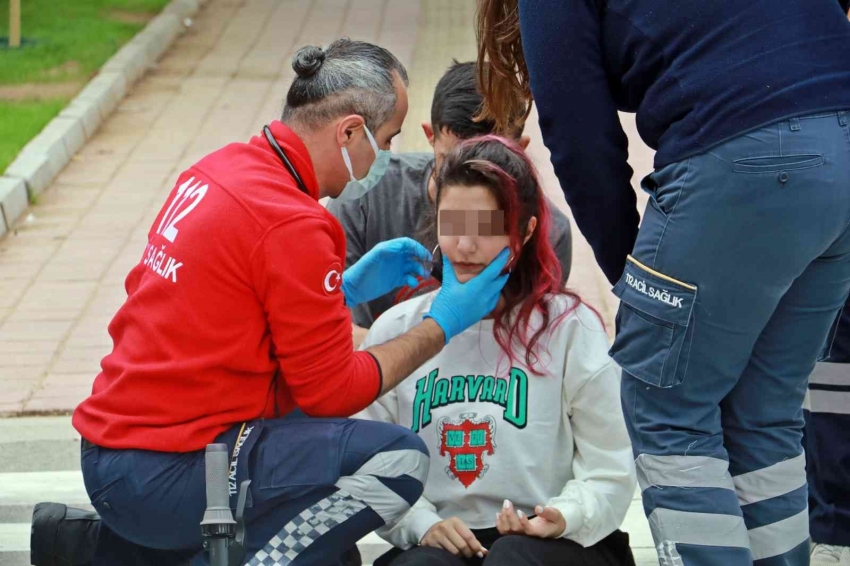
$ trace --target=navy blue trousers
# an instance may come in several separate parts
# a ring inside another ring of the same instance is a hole
[[[246,510],[246,564],[253,566],[267,565],[322,566],[338,563],[340,556],[366,534],[399,519],[421,495],[428,470],[428,451],[421,439],[406,428],[385,423],[345,419],[313,419],[296,412],[280,419],[250,422],[227,431],[216,441],[226,443],[232,456],[231,508],[236,509],[236,486],[246,479],[252,479]],[[132,565],[168,566],[203,561],[200,523],[206,506],[204,451],[185,453],[163,453],[140,450],[114,450],[95,447],[82,452],[82,468],[87,492],[103,521],[93,566]]]
[[[809,500],[811,538],[813,542],[841,546],[850,546],[850,300],[837,319],[822,359],[816,366],[809,380],[809,389],[804,407],[806,421],[805,438]]]
[[[642,182],[650,197],[632,256],[614,292],[621,300],[612,355],[623,369],[622,403],[632,442],[644,505],[662,564],[685,566],[805,566],[809,562],[806,470],[802,439],[804,421],[802,408],[808,381],[832,325],[850,290],[850,112],[829,112],[781,121],[732,139],[701,154],[657,170]]]

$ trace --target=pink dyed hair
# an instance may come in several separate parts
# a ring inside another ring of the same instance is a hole
[[[579,296],[561,285],[561,266],[549,239],[551,221],[548,203],[539,184],[535,168],[525,152],[515,142],[496,135],[485,135],[466,140],[456,146],[445,158],[436,179],[437,183],[436,205],[439,210],[440,195],[446,186],[461,187],[484,186],[495,196],[505,216],[505,227],[509,237],[509,247],[514,258],[510,266],[512,271],[503,293],[506,307],[495,313],[494,332],[497,342],[513,362],[514,356],[512,346],[518,340],[525,351],[525,361],[528,368],[540,376],[538,343],[545,332],[577,308],[582,301]],[[569,308],[553,320],[547,295],[566,295],[573,299]],[[534,312],[539,312],[544,323],[532,333],[528,332],[530,319]],[[537,225],[530,239],[523,243],[531,217],[537,217]],[[517,315],[512,321],[508,316],[518,307]]]

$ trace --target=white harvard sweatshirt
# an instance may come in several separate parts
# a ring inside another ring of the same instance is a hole
[[[632,452],[620,404],[620,370],[608,356],[609,342],[598,317],[583,304],[544,334],[540,341],[538,370],[543,368],[545,375],[535,375],[526,365],[524,349],[517,347],[512,364],[493,338],[493,320],[484,320],[452,339],[440,353],[416,370],[409,378],[353,418],[387,421],[409,427],[421,437],[431,451],[430,470],[423,496],[398,523],[376,531],[394,546],[406,549],[418,544],[430,527],[444,519],[457,516],[471,529],[492,528],[506,498],[530,517],[538,504],[558,508],[566,519],[567,528],[561,536],[587,547],[595,544],[620,527],[632,499],[636,482]],[[361,348],[383,343],[420,324],[437,292],[399,304],[381,315],[371,328]],[[550,297],[553,319],[574,302],[567,296]],[[530,324],[538,328],[542,318],[535,313]]]

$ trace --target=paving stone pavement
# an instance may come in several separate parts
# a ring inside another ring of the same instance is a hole
[[[473,0],[211,0],[199,14],[191,28],[119,106],[117,110],[0,243],[0,414],[39,413],[72,410],[87,393],[102,358],[112,348],[106,326],[126,296],[122,284],[130,268],[140,260],[150,224],[180,172],[204,155],[234,140],[245,140],[279,115],[286,89],[293,75],[288,62],[296,47],[308,43],[325,44],[342,34],[386,44],[407,65],[411,79],[409,116],[395,150],[428,150],[420,124],[428,119],[433,87],[452,59],[474,59]],[[586,242],[575,228],[575,256],[570,285],[602,312],[611,329],[616,304]],[[526,131],[532,138],[530,149],[551,199],[568,213],[533,114]],[[652,153],[638,140],[631,117],[624,116],[624,125],[633,143],[632,158],[636,181],[650,170]]]
[[[0,243],[0,415],[68,414],[90,391],[92,381],[112,344],[106,327],[126,296],[123,285],[127,273],[141,258],[150,225],[181,171],[209,152],[235,140],[246,140],[279,115],[292,72],[288,62],[297,47],[308,43],[325,44],[342,35],[376,42],[392,50],[408,68],[410,77],[410,112],[394,149],[406,152],[429,149],[419,124],[429,119],[431,95],[436,82],[453,59],[474,59],[474,0],[210,0],[157,66],[137,84],[112,115]],[[616,302],[587,244],[574,226],[574,262],[569,284],[602,313],[611,333]],[[551,199],[569,214],[533,115],[525,131],[533,138],[529,148]],[[652,153],[638,138],[632,116],[621,116],[630,141],[635,184],[651,169]],[[627,521],[641,564],[656,563],[646,524],[636,502]],[[0,525],[0,550],[11,535],[10,527]],[[12,479],[0,473],[0,495]],[[77,463],[61,469],[78,474]],[[13,421],[0,422],[7,430],[16,428]],[[19,516],[11,530],[24,528]],[[639,209],[647,203],[639,191]],[[35,467],[18,473],[41,473]],[[79,482],[75,474],[62,481]]]

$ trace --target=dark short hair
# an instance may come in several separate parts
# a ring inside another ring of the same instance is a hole
[[[463,139],[495,133],[496,123],[492,120],[477,121],[473,119],[479,111],[484,100],[477,86],[475,62],[459,62],[453,59],[453,63],[439,81],[435,89],[431,109],[431,125],[438,135],[443,129]],[[522,133],[522,128],[518,128],[510,134],[517,139]]]
[[[287,123],[298,122],[312,128],[320,127],[339,116],[354,114],[362,116],[370,130],[375,131],[392,116],[397,101],[393,73],[397,73],[406,87],[408,83],[407,71],[398,59],[386,49],[371,43],[344,38],[334,41],[325,49],[315,46],[305,46],[298,50],[292,61],[292,67],[296,74],[287,94],[282,120]]]

